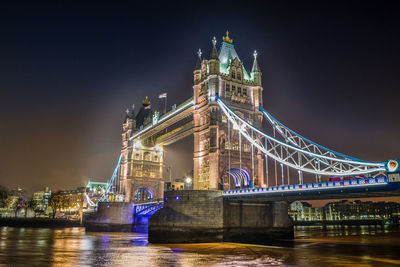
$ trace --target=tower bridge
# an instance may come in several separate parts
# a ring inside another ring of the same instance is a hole
[[[280,122],[263,107],[262,73],[257,60],[257,52],[253,53],[254,59],[251,69],[247,70],[237,54],[232,40],[227,33],[218,49],[216,38],[212,39],[211,54],[206,60],[199,49],[193,77],[193,96],[164,114],[152,111],[147,96],[137,114],[134,108],[128,110],[123,124],[121,156],[108,188],[122,195],[124,203],[134,203],[137,210],[151,211],[150,238],[153,242],[203,241],[217,240],[221,234],[224,240],[241,240],[244,228],[249,234],[248,242],[273,235],[270,229],[280,229],[282,236],[290,236],[290,223],[287,219],[287,202],[304,199],[392,196],[400,196],[399,160],[390,160],[382,162],[369,162],[334,151],[305,138]],[[194,138],[193,157],[194,176],[193,181],[193,191],[169,192],[164,196],[165,147],[190,135]],[[189,229],[200,230],[205,237],[191,237]],[[315,183],[304,183],[304,175],[315,179]],[[210,216],[217,218],[214,222],[206,223]],[[243,214],[248,214],[253,219],[247,222]],[[268,122],[269,128],[263,128],[263,120]],[[163,210],[159,200],[165,201]],[[177,238],[180,232],[182,239]],[[156,204],[140,204],[148,202]]]

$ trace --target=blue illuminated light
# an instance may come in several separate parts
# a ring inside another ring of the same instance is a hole
[[[176,200],[179,200],[179,196],[176,196]]]

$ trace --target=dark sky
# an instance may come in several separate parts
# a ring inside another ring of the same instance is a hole
[[[155,108],[163,105],[155,97],[167,90],[170,104],[181,102],[192,95],[192,75],[198,47],[208,58],[213,35],[219,39],[229,29],[239,56],[247,68],[251,67],[254,48],[259,52],[259,63],[263,73],[264,107],[292,129],[317,142],[340,152],[371,161],[381,161],[400,156],[400,111],[399,106],[400,74],[400,10],[388,1],[365,2],[343,1],[267,1],[263,2],[241,1],[192,1],[172,2],[141,1],[140,5],[118,4],[114,1],[83,3],[54,1],[50,4],[26,3],[15,1],[1,1],[0,9],[0,184],[10,187],[20,186],[32,192],[47,185],[54,189],[73,188],[84,184],[88,177],[105,181],[111,174],[119,155],[121,127],[125,109],[133,103],[137,106],[147,94]],[[169,149],[191,164],[190,156],[183,156],[184,146],[175,145]],[[189,168],[183,163],[174,168],[174,176],[179,176]],[[186,145],[190,147],[191,140],[186,140]]]

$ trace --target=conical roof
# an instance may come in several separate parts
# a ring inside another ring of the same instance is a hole
[[[200,49],[199,49],[197,53],[198,55],[196,63],[195,70],[200,70],[201,68],[201,57],[202,53]]]
[[[218,59],[218,53],[216,47],[216,38],[214,37],[212,41],[213,46],[212,49],[210,57],[210,60],[214,59]]]
[[[252,68],[252,73],[256,72],[260,72],[260,70],[257,59],[257,51],[254,51],[253,57],[254,55],[254,60]]]

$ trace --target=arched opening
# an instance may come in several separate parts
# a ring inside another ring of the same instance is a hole
[[[151,188],[139,187],[140,188],[136,189],[134,196],[134,202],[139,202],[146,201],[154,199],[154,193],[152,189]]]
[[[238,168],[232,168],[226,171],[233,179],[235,188],[242,188],[249,187],[250,185],[250,176],[248,172],[246,170]]]

